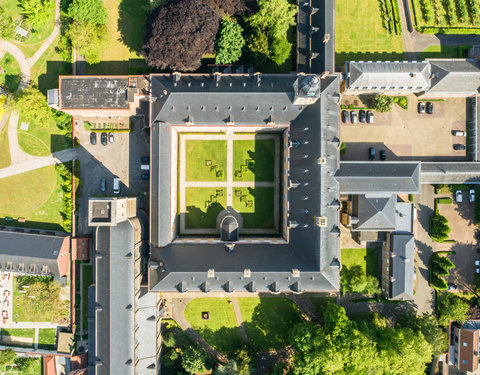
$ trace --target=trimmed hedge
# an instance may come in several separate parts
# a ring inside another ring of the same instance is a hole
[[[480,28],[470,28],[450,27],[446,28],[446,27],[442,28],[436,27],[424,26],[422,27],[416,27],[416,30],[421,33],[428,34],[480,34]]]
[[[439,204],[452,204],[453,202],[452,198],[437,198],[438,205]]]
[[[440,242],[441,243],[448,239],[451,230],[448,224],[448,220],[446,217],[435,212],[436,213],[431,216],[430,221],[429,234],[432,239],[436,242]]]

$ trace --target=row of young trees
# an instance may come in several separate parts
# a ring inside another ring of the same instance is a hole
[[[446,290],[448,286],[443,278],[448,276],[450,272],[450,269],[454,268],[455,266],[450,259],[437,253],[434,253],[430,261],[431,273],[431,278],[430,282],[433,287],[439,290]]]
[[[449,26],[455,26],[468,24],[470,23],[476,26],[480,25],[480,5],[478,0],[419,0],[420,4],[420,12],[425,23],[429,25],[440,24],[441,22],[439,16],[442,11],[445,13],[445,18]]]
[[[239,60],[244,52],[248,53],[252,60],[258,63],[263,63],[269,59],[278,64],[282,64],[289,58],[292,46],[287,37],[288,28],[295,23],[296,6],[285,0],[258,0],[256,5],[252,6],[244,0],[226,0],[219,2],[208,0],[193,2],[186,0],[171,0],[159,6],[152,14],[146,33],[143,53],[149,65],[157,68],[186,71],[199,69],[203,56],[214,51],[216,63],[221,64],[233,63]]]

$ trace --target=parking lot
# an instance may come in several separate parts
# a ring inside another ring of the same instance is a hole
[[[81,191],[79,199],[79,210],[77,218],[77,233],[86,234],[89,230],[87,226],[88,198],[94,196],[118,196],[113,191],[113,180],[116,176],[121,180],[119,196],[146,196],[150,181],[142,179],[141,163],[141,157],[149,155],[149,148],[148,137],[143,128],[143,120],[139,119],[134,120],[133,132],[113,132],[114,142],[102,145],[100,139],[101,133],[97,132],[97,142],[93,146],[90,141],[90,131],[85,129],[81,120],[77,118],[76,135],[80,141],[81,146],[78,150],[77,157],[80,161],[80,169]],[[101,191],[101,179],[106,178],[106,192]]]
[[[342,160],[367,160],[369,147],[374,147],[377,152],[376,160],[379,160],[379,154],[381,150],[386,150],[386,160],[456,161],[468,160],[466,150],[454,150],[452,145],[457,144],[466,145],[466,137],[453,136],[453,130],[466,131],[467,111],[467,103],[465,98],[446,98],[445,100],[432,102],[434,106],[433,114],[421,114],[417,113],[418,98],[412,94],[408,98],[408,109],[406,110],[394,103],[391,111],[386,113],[379,113],[374,110],[374,124],[365,123],[349,124],[341,123],[340,132],[341,141],[346,143],[346,153],[342,155]],[[342,101],[343,104],[354,103],[358,106],[363,106],[360,97],[345,96]]]

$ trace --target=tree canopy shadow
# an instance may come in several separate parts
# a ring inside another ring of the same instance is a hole
[[[148,0],[122,0],[119,7],[119,15],[117,27],[120,33],[121,41],[129,48],[130,52],[140,52],[143,44],[144,28],[147,18],[147,10],[150,3]]]

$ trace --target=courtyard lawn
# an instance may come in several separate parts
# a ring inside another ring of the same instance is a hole
[[[21,71],[18,63],[15,59],[11,54],[7,52],[0,61],[0,67],[5,71],[2,73],[0,73],[0,86],[3,86],[11,92],[15,92],[17,89],[21,80]]]
[[[224,140],[186,140],[185,146],[186,168],[186,181],[226,181],[227,169],[226,161],[227,155],[227,142]]]
[[[274,208],[274,187],[258,187],[256,188],[233,188],[232,194],[233,200],[233,208],[242,215],[244,228],[271,229],[275,227]]]
[[[391,35],[383,28],[379,4],[379,0],[337,0],[335,4],[335,61],[337,66],[342,65],[348,60],[352,61],[385,60],[401,60],[405,59],[403,39],[401,35]]]
[[[226,188],[202,188],[190,187],[185,189],[186,198],[186,210],[185,214],[186,218],[186,228],[188,229],[215,228],[217,215],[226,208]]]
[[[39,332],[38,341],[38,345],[39,349],[54,350],[55,346],[56,334],[56,329],[40,329]]]
[[[88,328],[88,288],[93,282],[93,266],[91,265],[81,267],[83,274],[83,288],[82,290],[81,301],[83,309],[83,328],[85,332]]]
[[[232,175],[234,181],[274,181],[275,155],[275,141],[272,139],[263,140],[260,139],[256,140],[233,140],[233,171]]]
[[[3,168],[7,167],[11,164],[11,160],[9,144],[8,137],[8,120],[7,123],[4,128],[0,131],[0,169]]]
[[[27,131],[21,130],[21,124],[24,120],[20,117],[18,125],[18,139],[21,149],[27,153],[36,156],[48,156],[52,153],[72,147],[72,143],[71,138],[66,137],[55,121],[41,125],[30,123]]]
[[[369,248],[367,249],[341,249],[341,258],[342,266],[348,268],[357,265],[361,265],[367,274],[372,276],[377,277],[378,269],[378,248]]]
[[[267,351],[280,349],[289,345],[288,334],[289,330],[294,324],[303,321],[298,307],[291,300],[284,298],[263,297],[265,298],[254,297],[238,298],[239,304],[246,332],[250,345],[257,351]]]
[[[61,185],[62,181],[61,177],[56,173],[55,166],[49,166],[38,169],[13,176],[0,179],[0,225],[11,225],[42,229],[63,230],[63,220],[62,216],[63,206],[63,193]],[[25,223],[21,223],[16,221],[19,217],[27,219]],[[14,221],[5,218],[11,217]]]
[[[200,335],[211,345],[222,352],[230,352],[242,345],[240,331],[235,316],[233,306],[228,298],[199,298],[193,300],[186,306],[185,313],[185,318]],[[209,320],[202,319],[202,312],[209,312]]]

